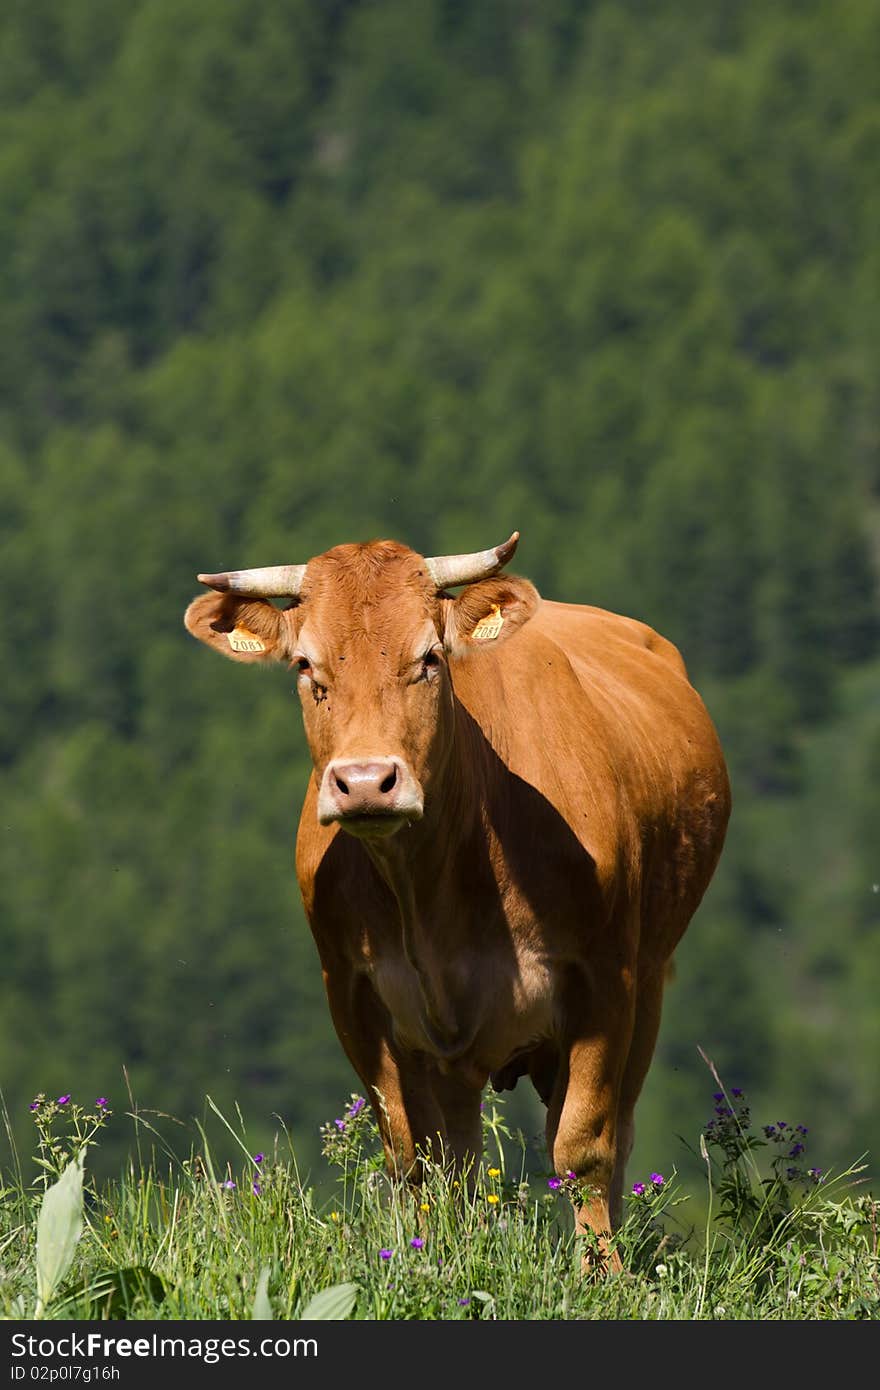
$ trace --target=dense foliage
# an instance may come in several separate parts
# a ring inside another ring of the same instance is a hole
[[[109,1115],[104,1097],[88,1111],[69,1096],[32,1102],[42,1172],[30,1189],[17,1184],[0,1193],[0,1242],[4,1259],[0,1319],[235,1320],[262,1319],[444,1320],[869,1320],[876,1317],[880,1287],[877,1198],[862,1190],[858,1167],[831,1178],[810,1164],[805,1126],[768,1126],[759,1138],[743,1091],[715,1092],[714,1116],[701,1130],[703,1201],[680,1185],[676,1174],[654,1171],[635,1181],[625,1195],[623,1220],[612,1244],[622,1269],[616,1274],[598,1262],[595,1240],[574,1234],[574,1211],[583,1197],[576,1181],[528,1172],[524,1139],[508,1127],[503,1103],[483,1106],[483,1154],[459,1179],[437,1154],[426,1155],[424,1180],[417,1194],[388,1181],[372,1111],[355,1092],[338,1117],[322,1126],[322,1153],[334,1180],[323,1198],[302,1181],[286,1144],[254,1153],[246,1132],[228,1125],[236,1147],[236,1163],[219,1167],[203,1134],[189,1158],[154,1168],[132,1159],[121,1179],[96,1189],[89,1168]]]
[[[483,547],[523,531],[516,567],[550,597],[601,604],[648,620],[679,644],[728,748],[736,806],[723,866],[684,944],[641,1114],[644,1163],[677,1160],[676,1138],[698,1115],[702,1044],[729,1081],[796,1109],[834,1139],[837,1163],[880,1148],[877,1107],[880,722],[877,576],[880,412],[875,338],[880,302],[880,10],[869,0],[636,4],[636,0],[266,0],[9,1],[0,19],[5,78],[0,91],[0,463],[4,576],[0,877],[0,1081],[16,1130],[35,1091],[95,1093],[148,1112],[173,1145],[210,1093],[268,1139],[280,1114],[307,1160],[317,1155],[319,1118],[353,1078],[332,1033],[293,875],[292,838],[309,765],[289,679],[220,665],[185,636],[181,619],[198,571],[303,560],[340,541],[390,534],[427,553]],[[108,1131],[101,1151],[118,1163],[128,1138]]]

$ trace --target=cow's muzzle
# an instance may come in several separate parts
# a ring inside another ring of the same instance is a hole
[[[337,823],[350,832],[361,837],[386,836],[394,833],[408,822],[421,819],[423,812],[423,796],[418,783],[404,761],[396,757],[383,757],[355,761],[338,759],[328,764],[321,782],[318,801],[318,818],[321,824]]]

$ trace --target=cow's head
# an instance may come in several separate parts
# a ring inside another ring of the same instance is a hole
[[[341,545],[303,564],[200,576],[199,580],[215,591],[193,600],[184,619],[190,633],[227,658],[246,663],[287,662],[296,672],[306,734],[314,764],[318,793],[318,818],[324,825],[336,822],[357,836],[383,837],[422,817],[433,780],[442,772],[452,741],[454,702],[448,660],[501,644],[532,615],[539,598],[527,580],[499,574],[516,549],[518,532],[502,545],[476,554],[425,558],[393,540]],[[446,591],[467,584],[457,598]],[[272,598],[286,600],[287,607],[277,607]]]

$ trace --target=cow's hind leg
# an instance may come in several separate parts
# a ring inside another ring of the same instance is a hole
[[[433,1093],[443,1118],[444,1157],[457,1175],[472,1187],[476,1166],[482,1154],[482,1131],[480,1113],[482,1087],[459,1077],[453,1073],[445,1074],[435,1069],[431,1081]]]

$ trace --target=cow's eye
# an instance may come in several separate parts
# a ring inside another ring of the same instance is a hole
[[[430,680],[435,677],[441,663],[439,654],[437,650],[433,649],[425,653],[422,659],[421,678]]]
[[[301,656],[295,659],[295,664],[298,674],[311,676],[312,672],[311,664],[306,656]]]

